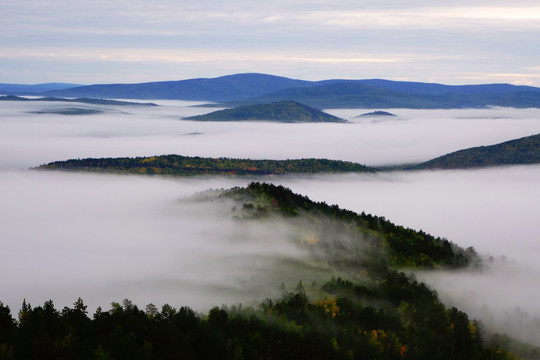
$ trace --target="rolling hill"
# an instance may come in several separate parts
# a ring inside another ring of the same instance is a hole
[[[394,81],[381,79],[349,80],[335,79],[316,81],[297,80],[284,77],[253,73],[245,73],[212,78],[204,78],[131,84],[103,84],[73,87],[40,93],[46,96],[70,97],[150,99],[170,99],[226,103],[227,107],[273,102],[285,100],[293,100],[317,108],[420,108],[424,109],[467,108],[478,108],[490,106],[527,107],[540,107],[540,88],[507,84],[449,85],[430,83]]]
[[[293,101],[285,100],[268,104],[261,104],[241,106],[230,109],[226,109],[213,112],[207,114],[183,118],[187,120],[204,121],[261,121],[284,122],[346,122],[345,120]]]
[[[423,93],[416,93],[397,91],[392,89],[368,85],[359,81],[346,81],[344,82],[335,82],[320,86],[286,89],[246,100],[226,103],[230,105],[240,105],[264,103],[286,100],[298,101],[307,105],[319,108],[363,108],[368,109],[387,108],[440,109],[463,108],[483,108],[491,106],[516,107],[517,108],[540,107],[540,91],[526,91],[516,87],[502,87],[508,91],[503,91],[499,85],[481,85],[477,88],[464,87],[464,92],[460,92],[461,87],[445,87],[456,91],[445,93]],[[424,84],[428,89],[432,84]]]
[[[89,97],[135,99],[171,99],[197,101],[206,101],[221,102],[245,99],[266,94],[287,88],[308,86],[312,86],[311,82],[263,74],[237,74],[215,78],[203,78],[174,81],[168,81],[131,84],[105,84],[85,86],[63,90],[57,90],[46,93],[50,96],[75,97]]]
[[[76,159],[54,162],[40,166],[35,169],[50,170],[83,171],[122,174],[155,174],[179,176],[212,175],[272,175],[295,174],[336,173],[359,172],[374,172],[375,170],[360,164],[343,161],[323,159],[262,160],[219,158],[188,157],[179,155],[160,155],[162,156],[127,158]]]
[[[529,136],[489,146],[481,146],[458,151],[439,157],[423,163],[407,167],[407,169],[459,169],[495,166],[533,164],[540,163],[540,134]]]

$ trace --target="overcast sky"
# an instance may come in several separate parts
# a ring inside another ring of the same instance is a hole
[[[11,83],[75,82],[84,84],[124,82],[128,83],[218,76],[246,72],[259,72],[310,80],[333,78],[381,78],[457,84],[504,82],[540,86],[540,6],[536,0],[492,1],[472,0],[443,1],[437,0],[363,0],[275,0],[271,1],[249,0],[158,0],[153,2],[137,0],[94,1],[72,0],[26,0],[22,1],[1,1],[0,26],[0,82]]]

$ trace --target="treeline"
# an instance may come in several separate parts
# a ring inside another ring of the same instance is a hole
[[[110,310],[104,311],[99,307],[90,319],[85,303],[79,298],[72,308],[56,309],[52,301],[48,301],[42,306],[33,307],[25,301],[15,320],[7,306],[0,305],[0,359],[157,359],[417,359],[513,359],[510,355],[498,348],[485,345],[481,326],[456,308],[447,308],[438,301],[436,293],[422,284],[396,271],[388,271],[383,280],[369,287],[337,278],[332,279],[319,289],[326,295],[314,300],[308,298],[305,285],[299,282],[294,291],[287,292],[278,300],[266,300],[256,308],[238,306],[213,308],[206,314],[198,314],[188,307],[176,308],[166,304],[159,308],[150,303],[143,311],[126,298],[121,304],[113,302]]]
[[[126,158],[99,158],[77,159],[53,162],[45,165],[41,165],[36,169],[57,170],[70,170],[96,172],[103,172],[123,174],[155,174],[181,176],[210,175],[269,175],[292,174],[336,173],[351,172],[371,172],[376,171],[361,164],[336,160],[318,159],[272,160],[261,160],[222,158],[189,157],[178,155],[162,155],[162,156]]]
[[[273,213],[278,213],[287,217],[293,217],[301,215],[311,220],[309,227],[312,231],[319,229],[323,234],[319,240],[327,239],[326,245],[332,245],[332,249],[324,249],[327,254],[334,254],[337,262],[351,257],[346,254],[355,254],[350,247],[345,246],[343,238],[352,238],[356,237],[361,245],[370,244],[369,248],[362,247],[362,252],[373,251],[378,253],[370,258],[372,262],[379,264],[384,260],[384,256],[388,255],[390,265],[401,267],[419,267],[426,268],[445,267],[454,268],[480,264],[480,260],[473,248],[463,249],[445,239],[398,225],[382,217],[364,213],[359,214],[324,202],[314,202],[307,197],[295,193],[287,188],[266,183],[253,182],[246,188],[234,188],[225,192],[222,196],[235,199],[239,204],[241,212],[238,216],[242,218],[258,218],[265,217]],[[322,241],[318,246],[324,246],[326,242]],[[334,223],[325,221],[330,218]],[[385,255],[376,251],[385,251]],[[357,260],[358,256],[351,259]]]

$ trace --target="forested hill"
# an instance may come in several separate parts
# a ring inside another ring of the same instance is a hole
[[[346,122],[345,120],[323,112],[314,108],[309,107],[297,102],[285,100],[268,104],[250,105],[221,110],[202,115],[194,116],[185,118],[186,120],[205,121],[261,121],[284,122]]]
[[[289,240],[312,254],[307,264],[279,262],[271,271],[277,271],[285,267],[295,276],[302,273],[302,279],[292,286],[282,286],[282,297],[265,300],[257,307],[233,306],[214,307],[205,314],[198,315],[187,306],[176,307],[166,304],[160,307],[148,303],[144,310],[127,299],[112,303],[110,309],[99,308],[93,316],[88,316],[86,304],[80,298],[70,307],[58,311],[51,300],[35,308],[24,300],[16,322],[9,308],[0,304],[0,357],[19,359],[156,359],[349,359],[514,359],[499,346],[508,345],[509,338],[505,337],[503,342],[486,338],[481,325],[455,307],[449,308],[441,303],[436,292],[396,269],[405,258],[407,266],[464,266],[474,259],[473,252],[461,249],[445,240],[394,225],[383,218],[350,212],[324,203],[316,203],[285,188],[268,184],[252,183],[248,187],[202,194],[189,201],[227,202],[239,225],[253,230],[252,224],[262,220],[283,222],[295,229],[295,236]],[[311,281],[312,273],[322,267],[325,279]]]
[[[98,158],[76,159],[54,162],[40,166],[36,169],[51,170],[58,170],[102,172],[121,174],[155,174],[179,176],[210,175],[271,175],[294,174],[335,173],[360,172],[374,172],[375,170],[360,164],[345,161],[322,159],[265,160],[191,157],[177,155],[164,155],[160,156],[127,158]]]
[[[490,146],[483,146],[466,149],[451,153],[431,160],[423,163],[407,167],[407,169],[450,169],[471,168],[508,165],[531,164],[540,163],[540,134],[535,135],[513,140]]]
[[[352,211],[341,209],[335,205],[329,205],[324,202],[314,202],[307,197],[294,193],[287,188],[270,184],[254,182],[246,188],[234,188],[225,192],[222,196],[234,199],[238,205],[237,217],[243,219],[258,219],[277,214],[286,218],[291,218],[307,216],[311,219],[309,226],[302,225],[310,229],[312,236],[319,240],[310,242],[311,246],[324,248],[325,255],[335,266],[340,265],[344,271],[368,266],[374,275],[383,264],[396,267],[420,267],[424,268],[443,267],[455,268],[471,265],[478,260],[474,251],[462,249],[445,239],[437,238],[422,231],[411,230],[394,224],[384,218],[363,213],[359,214]],[[363,250],[374,256],[369,259],[360,253],[355,255],[354,247],[364,245]],[[328,219],[334,223],[336,233],[332,234],[331,228],[318,227]],[[350,235],[344,236],[348,230],[358,238],[348,242],[343,239],[351,239]],[[337,229],[343,225],[342,231]],[[318,229],[322,232],[317,234]]]

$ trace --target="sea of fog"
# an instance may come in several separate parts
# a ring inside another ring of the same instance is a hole
[[[385,119],[356,117],[370,110],[327,110],[332,114],[348,120],[348,124],[331,123],[293,124],[262,122],[197,122],[180,120],[185,117],[217,110],[213,108],[192,107],[197,103],[162,101],[160,107],[108,106],[47,102],[11,102],[3,101],[0,105],[0,168],[26,168],[48,162],[73,158],[134,156],[172,154],[195,156],[287,159],[311,157],[345,160],[371,165],[381,165],[424,161],[450,152],[469,147],[496,143],[540,132],[540,109],[436,110],[389,109],[398,116]],[[36,114],[31,112],[56,111],[72,107],[104,111],[100,114],[75,116],[52,114]]]
[[[388,119],[356,118],[367,110],[327,110],[350,121],[346,124],[211,123],[185,121],[180,118],[214,110],[179,101],[162,101],[158,107],[75,105],[79,107],[104,111],[94,115],[62,115],[33,113],[74,107],[74,103],[0,102],[0,275],[0,300],[17,312],[24,298],[35,306],[51,298],[58,308],[71,305],[79,296],[93,309],[129,298],[144,309],[145,304],[187,306],[202,311],[220,304],[255,303],[269,296],[278,296],[283,274],[271,276],[277,261],[302,261],[307,255],[287,241],[291,229],[275,224],[254,224],[247,228],[231,221],[228,204],[208,204],[190,200],[192,195],[210,188],[228,188],[249,183],[245,178],[168,178],[41,172],[26,169],[48,162],[73,158],[177,154],[199,156],[285,159],[289,158],[318,157],[347,160],[373,165],[423,161],[461,148],[492,144],[540,132],[540,109],[411,110],[393,109],[397,117]],[[488,267],[481,272],[419,273],[415,276],[432,285],[449,305],[455,305],[479,319],[491,330],[506,331],[540,346],[540,264],[540,240],[536,226],[540,213],[540,165],[464,171],[438,171],[286,177],[271,179],[311,198],[353,210],[383,216],[393,222],[441,236],[464,247],[472,246],[485,257]]]

